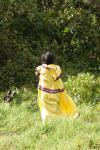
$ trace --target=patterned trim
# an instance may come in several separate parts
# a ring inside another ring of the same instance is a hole
[[[56,78],[57,81],[60,77],[61,78],[62,73]]]
[[[38,88],[43,91],[49,93],[55,93],[64,92],[64,88],[62,89],[50,89],[43,87],[39,85]]]

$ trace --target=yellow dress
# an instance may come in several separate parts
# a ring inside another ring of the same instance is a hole
[[[44,64],[40,66],[39,65],[36,69],[36,73],[37,72],[39,76],[38,93],[38,99],[40,110],[41,112],[43,108],[44,109],[45,109],[46,116],[75,116],[77,114],[77,110],[76,106],[74,102],[71,98],[67,93],[67,92],[64,87],[62,80],[60,77],[62,72],[59,66],[57,65],[52,64],[48,65]]]

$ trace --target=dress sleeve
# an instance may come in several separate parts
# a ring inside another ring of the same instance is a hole
[[[56,79],[54,80],[57,80],[61,77],[62,73],[62,71],[60,67],[61,66],[57,66],[56,71]]]
[[[35,72],[36,75],[40,75],[41,71],[41,66],[37,66],[39,67],[36,67]]]

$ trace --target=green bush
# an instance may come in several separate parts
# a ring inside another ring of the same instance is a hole
[[[85,102],[94,103],[94,104],[100,100],[99,97],[99,91],[100,93],[99,89],[100,79],[99,77],[97,78],[94,77],[94,75],[92,75],[89,73],[81,73],[76,76],[69,76],[67,81],[65,82],[65,86],[68,92],[73,98],[77,103],[83,103]]]
[[[68,94],[72,97],[75,102],[80,104],[83,103],[90,103],[95,104],[100,101],[99,97],[100,89],[99,87],[100,83],[100,77],[94,77],[96,76],[89,74],[91,73],[81,73],[75,76],[68,76],[68,80],[65,82],[64,83],[65,87],[67,90]],[[18,90],[18,94],[14,97],[13,101],[13,105],[14,104],[20,105],[23,102],[28,102],[29,104],[29,108],[36,106],[37,107],[36,105],[37,101],[37,92],[36,88],[34,88],[30,89],[30,88],[23,87],[19,89]],[[5,94],[7,94],[2,92],[3,93],[0,93],[1,97],[0,95],[0,100],[2,103],[4,95]],[[12,89],[15,89],[15,87],[12,87]]]

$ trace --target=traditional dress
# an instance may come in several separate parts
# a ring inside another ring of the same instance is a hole
[[[37,67],[36,70],[36,71],[39,76],[38,93],[38,100],[41,113],[43,111],[45,114],[45,116],[75,116],[78,112],[76,106],[74,102],[71,98],[67,93],[64,87],[64,85],[61,78],[60,77],[62,72],[59,66],[57,65],[52,64],[48,65],[44,64],[42,65]]]

